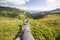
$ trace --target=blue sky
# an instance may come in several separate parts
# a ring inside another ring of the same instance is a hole
[[[45,0],[32,0],[34,1],[30,0],[30,2],[28,2],[22,6],[34,6],[32,7],[40,6],[38,7],[45,6],[46,5]]]
[[[14,7],[25,10],[30,10],[37,11],[41,11],[48,10],[46,11],[58,8],[60,8],[60,0],[0,0],[0,6],[3,6]]]

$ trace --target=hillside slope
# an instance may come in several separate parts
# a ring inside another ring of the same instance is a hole
[[[26,12],[22,10],[16,9],[18,8],[14,8],[4,7],[0,6],[0,16],[9,17],[13,18],[17,18],[21,19],[21,17],[26,17],[30,17],[30,13]],[[22,15],[23,16],[21,16],[21,15]]]
[[[29,19],[30,29],[31,27],[31,32],[33,35],[35,39],[36,40],[60,40],[60,15],[56,14],[52,15],[50,15],[43,17],[45,18],[39,19]],[[0,32],[1,36],[0,34],[0,40],[9,40],[7,39],[11,40],[15,40],[15,39],[21,30],[22,24],[22,20],[21,20],[14,18],[0,17]]]
[[[60,14],[60,8],[56,9],[48,11],[41,11],[37,13],[33,13],[32,15],[34,19],[38,19],[43,17],[47,15],[58,14]]]
[[[9,9],[9,8],[0,8],[1,10],[0,10],[0,40],[15,40],[15,38],[17,37],[18,34],[20,33],[21,30],[22,24],[23,21],[21,20],[23,17],[27,18],[28,17],[29,24],[31,29],[31,32],[33,35],[35,39],[35,40],[60,40],[60,14],[49,14],[49,15],[45,15],[45,16],[38,19],[33,19],[33,16],[30,14],[23,11],[20,11],[18,12],[18,11],[14,11],[15,9],[13,10],[13,8],[12,9],[11,8]],[[15,13],[16,15],[14,15]],[[18,16],[16,16],[18,14]],[[17,12],[17,13],[14,12]],[[3,10],[2,10],[3,9]],[[11,10],[12,10],[12,11]],[[12,15],[13,14],[13,15]],[[14,16],[13,16],[14,15]],[[39,15],[40,16],[40,15]]]

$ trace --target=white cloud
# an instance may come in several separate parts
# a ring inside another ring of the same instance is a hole
[[[52,3],[56,1],[57,0],[48,0],[46,2],[48,3]]]
[[[46,11],[58,8],[60,8],[60,0],[46,0],[47,5],[43,7],[38,6],[40,7],[35,6],[37,7],[22,7],[20,8],[26,10],[30,10],[41,11],[48,10]]]
[[[24,7],[26,6],[20,7],[22,6],[18,7],[21,9],[28,10],[34,10],[38,11],[47,10],[51,10],[59,7],[60,9],[60,0],[46,0],[46,4],[45,5],[47,6],[42,7],[38,6],[40,7],[35,6],[37,7],[26,7],[28,6]],[[7,3],[7,2],[17,5],[27,4],[25,3],[31,1],[29,0],[0,0],[0,2],[4,2]]]
[[[30,10],[37,11],[42,11],[42,8],[38,7],[18,7],[18,8],[26,10]]]
[[[60,0],[46,0],[46,3],[49,5],[46,6],[46,10],[47,10],[50,9],[48,10],[54,9],[60,7]]]
[[[25,2],[29,2],[29,0],[0,0],[0,2],[8,2],[12,4],[21,5],[27,3]]]

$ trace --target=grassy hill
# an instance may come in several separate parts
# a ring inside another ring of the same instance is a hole
[[[43,17],[41,19],[32,19],[32,18],[28,18],[29,21],[30,27],[31,28],[31,32],[32,33],[35,39],[35,40],[60,40],[60,15],[58,14],[47,15]],[[13,17],[9,17],[7,16],[6,18],[5,16],[0,16],[0,40],[15,40],[16,37],[16,38],[20,31],[21,31],[21,27],[22,27],[22,20],[19,19],[19,18],[13,18]],[[26,17],[26,15],[25,14],[22,14],[22,13],[25,13],[23,12],[21,13],[21,14],[19,13],[19,16],[21,16],[21,17]],[[0,11],[1,12],[4,10]],[[8,11],[7,11],[8,12]],[[19,12],[20,12],[20,11]],[[29,15],[29,14],[28,14]],[[31,17],[31,16],[30,17]]]
[[[36,40],[60,40],[60,16],[57,14],[53,14],[55,15],[49,15],[41,19],[35,20],[30,20],[31,22],[30,21],[32,32]]]
[[[23,11],[16,8],[2,7],[2,6],[0,6],[0,16],[4,16],[4,17],[17,18],[21,19],[21,17],[26,17],[26,16],[29,17],[28,15],[30,15],[30,14],[28,14],[28,12]],[[25,15],[25,16],[24,16]]]
[[[21,21],[17,19],[4,17],[0,17],[0,40],[14,40],[17,34],[20,30],[19,27],[20,29],[19,25],[21,25]]]
[[[19,12],[20,12],[18,9],[6,7],[1,7],[0,5],[0,16],[9,17],[17,17]]]
[[[47,15],[58,14],[60,15],[60,8],[56,8],[58,9],[54,9],[49,11],[41,11],[37,13],[32,13],[32,15],[34,19],[38,19],[46,16]]]

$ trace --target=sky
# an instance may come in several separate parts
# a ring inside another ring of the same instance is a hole
[[[46,11],[58,8],[60,8],[60,0],[0,0],[0,6],[1,6],[14,7],[25,10],[26,10],[39,11]]]

